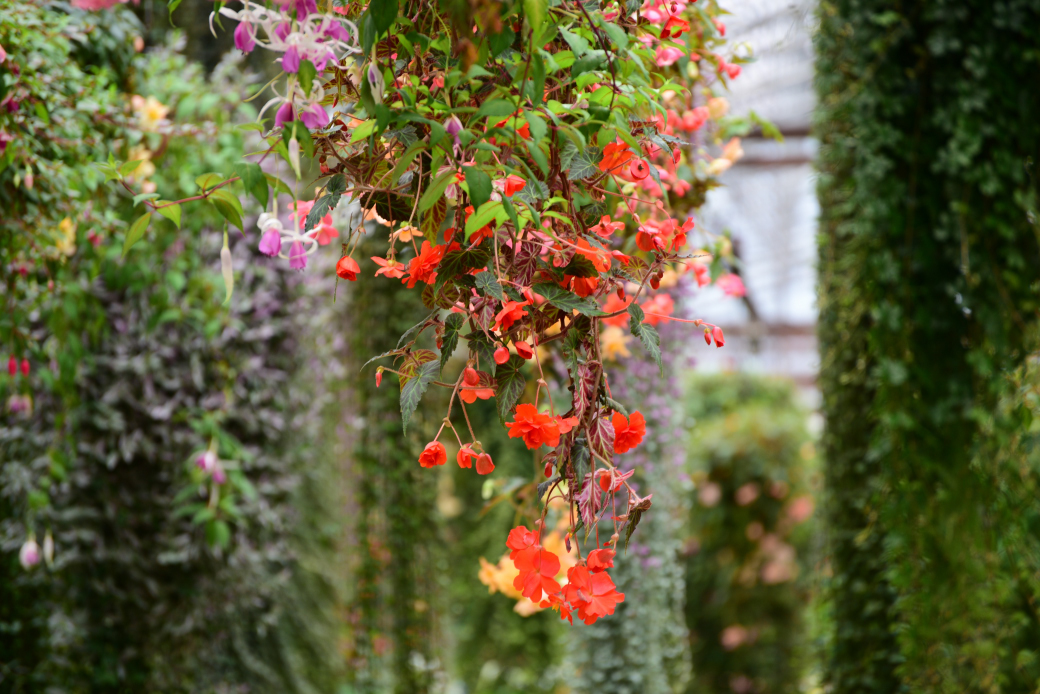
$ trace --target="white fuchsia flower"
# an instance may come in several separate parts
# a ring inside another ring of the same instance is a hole
[[[29,570],[39,563],[41,556],[40,547],[31,535],[22,546],[19,552],[19,561],[24,569]]]

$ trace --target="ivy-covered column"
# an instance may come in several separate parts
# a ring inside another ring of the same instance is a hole
[[[999,373],[1019,365],[1026,355],[1024,340],[1036,319],[1040,253],[1037,240],[1037,163],[1040,159],[1040,90],[1035,89],[1039,49],[1040,0],[938,1],[841,0],[821,4],[817,73],[821,148],[820,343],[832,565],[834,630],[827,674],[835,694],[907,691],[961,691],[994,684],[1001,665],[1001,627],[984,619],[1007,619],[988,611],[992,597],[978,586],[999,578],[979,576],[977,568],[996,548],[996,536],[986,523],[998,491],[978,477],[971,456],[980,442],[979,415],[993,408]]]
[[[686,458],[682,405],[683,343],[689,339],[689,326],[665,321],[658,325],[665,376],[661,377],[657,364],[635,345],[631,355],[607,367],[613,397],[624,402],[638,402],[646,423],[646,435],[641,445],[618,459],[624,469],[639,469],[640,494],[652,494],[652,508],[633,533],[627,551],[622,550],[623,560],[616,563],[616,585],[627,597],[617,608],[615,618],[572,628],[569,658],[578,676],[575,690],[584,694],[666,694],[683,689],[691,673],[684,614],[685,594],[684,569],[679,560],[681,525],[687,509],[678,481]]]
[[[349,286],[349,304],[342,314],[350,321],[342,328],[350,333],[348,376],[356,384],[352,396],[357,419],[353,462],[359,551],[354,622],[355,658],[351,664],[358,689],[363,692],[396,692],[411,694],[428,691],[432,680],[433,647],[432,640],[435,572],[431,570],[438,537],[438,526],[433,514],[437,487],[418,465],[423,425],[420,412],[413,418],[407,435],[403,435],[397,378],[390,374],[378,389],[373,379],[377,366],[360,367],[371,357],[394,349],[401,335],[429,314],[416,291],[408,291],[404,285],[384,277],[357,283]],[[369,258],[386,255],[387,245],[380,230],[370,233],[360,244],[358,255],[363,276],[369,280],[378,268]]]

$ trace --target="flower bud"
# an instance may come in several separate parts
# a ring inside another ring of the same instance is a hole
[[[195,458],[196,467],[204,472],[209,473],[215,469],[217,462],[217,455],[212,451],[205,451]]]
[[[725,343],[725,341],[722,329],[717,326],[712,330],[712,335],[715,341],[717,349],[723,347]]]
[[[509,351],[505,347],[500,345],[494,353],[494,361],[500,365],[506,363],[509,359]]]
[[[381,366],[376,372],[375,379],[377,388],[381,387],[381,383],[383,376],[383,370]]]
[[[546,478],[550,478],[552,476],[553,466],[552,460],[545,465],[543,473]]]
[[[43,546],[43,558],[49,566],[53,564],[54,554],[54,541],[51,532],[48,530],[45,535]]]
[[[29,570],[40,562],[40,549],[34,538],[30,537],[22,546],[19,552],[19,560],[23,569]]]
[[[463,380],[466,385],[475,386],[479,384],[479,376],[476,370],[468,366],[463,373]]]
[[[491,473],[495,468],[494,464],[490,455],[486,453],[482,453],[476,457],[476,470],[479,475],[486,475]]]
[[[30,373],[30,363],[28,359],[23,358],[21,362],[21,371],[24,376],[28,376]]]
[[[533,351],[531,346],[526,341],[518,341],[514,345],[519,356],[526,360],[533,358]]]
[[[706,344],[710,346],[712,342],[711,341],[711,333],[710,329],[706,328],[705,327],[704,336],[704,337]]]
[[[15,356],[11,356],[9,360],[8,367],[9,375],[13,376],[17,375],[18,367],[18,361]]]

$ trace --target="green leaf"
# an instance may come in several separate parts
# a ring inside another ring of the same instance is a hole
[[[474,116],[475,120],[484,117],[507,117],[512,115],[516,110],[516,105],[508,101],[500,99],[492,99],[483,103]]]
[[[196,185],[201,189],[205,191],[224,181],[225,177],[221,174],[212,172],[198,176],[195,180]]]
[[[372,18],[375,40],[387,31],[396,19],[398,14],[398,0],[375,0],[369,4],[369,12]]]
[[[240,162],[234,166],[234,172],[241,180],[244,188],[260,205],[262,209],[266,209],[269,198],[268,185],[263,171],[258,164],[249,162]]]
[[[343,174],[338,174],[330,179],[325,187],[326,193],[315,201],[305,220],[304,232],[309,231],[315,227],[326,214],[337,206],[340,199],[346,188],[346,182]]]
[[[602,159],[602,151],[599,147],[593,146],[587,146],[581,152],[576,151],[568,169],[568,180],[578,180],[591,177],[600,173],[598,165]]]
[[[584,315],[594,316],[603,315],[602,311],[595,301],[588,297],[582,298],[553,283],[539,283],[532,286],[532,291],[544,297],[549,303],[567,313],[577,310]]]
[[[300,61],[298,76],[300,84],[303,88],[306,96],[310,96],[313,85],[313,81],[317,74],[316,66],[309,60],[305,59]]]
[[[476,353],[479,358],[481,368],[494,376],[496,372],[496,365],[493,358],[496,347],[489,339],[483,331],[478,330],[472,332],[464,338],[468,340],[470,350]]]
[[[122,257],[125,257],[130,248],[144,236],[150,222],[151,217],[150,213],[146,213],[133,222],[128,231],[123,246]]]
[[[527,19],[528,24],[532,30],[534,36],[538,37],[542,31],[548,12],[549,0],[523,0],[524,13]]]
[[[459,313],[452,313],[445,319],[444,328],[441,345],[440,370],[442,371],[457,347],[461,330],[464,324],[465,318],[463,314]]]
[[[377,122],[374,118],[370,118],[356,127],[352,132],[350,142],[353,143],[366,139],[375,131]]]
[[[628,410],[621,404],[608,396],[606,399],[606,405],[615,411],[623,415],[627,420],[630,416]]]
[[[543,119],[535,115],[530,110],[525,110],[524,115],[530,127],[531,141],[536,144],[543,139],[547,131],[547,126]]]
[[[179,204],[169,204],[168,202],[160,200],[157,204],[160,205],[169,205],[165,207],[160,207],[156,210],[159,214],[173,222],[179,230],[180,229],[181,223],[181,208]]]
[[[222,520],[214,520],[207,523],[205,531],[207,541],[210,546],[225,548],[230,544],[231,534],[230,528],[226,522]]]
[[[235,225],[244,231],[244,226],[243,219],[244,213],[240,202],[236,196],[227,190],[222,188],[212,192],[208,199],[216,208],[219,213],[230,223]]]
[[[391,178],[392,183],[395,185],[407,169],[416,155],[425,148],[425,143],[417,141],[412,143],[398,159],[397,163],[392,171]]]
[[[522,190],[514,194],[515,199],[535,206],[539,201],[546,199],[549,193],[548,187],[543,181],[536,179],[529,179]]]
[[[497,386],[496,395],[500,419],[504,421],[512,411],[522,395],[526,385],[526,380],[520,371],[526,362],[522,357],[513,354],[506,363],[498,366],[496,373]]]
[[[486,247],[479,247],[475,249],[455,250],[446,254],[438,266],[437,279],[435,283],[435,288],[439,288],[446,282],[473,269],[483,267],[488,263],[491,257],[491,251],[487,249]]]
[[[155,199],[159,197],[159,193],[141,193],[133,197],[133,205],[135,207],[143,201],[148,200]]]
[[[474,232],[497,219],[499,213],[505,211],[501,201],[493,201],[489,200],[473,213],[466,222],[465,227],[465,238],[468,240]]]
[[[478,168],[470,166],[463,168],[471,202],[474,208],[478,208],[489,200],[493,189],[491,179],[485,172]]]
[[[126,176],[132,174],[144,160],[139,159],[126,162],[120,165],[118,170],[121,176]]]
[[[292,188],[282,180],[271,174],[265,172],[264,176],[271,188],[272,188],[277,192],[292,196],[294,195]]]
[[[408,424],[420,401],[431,383],[437,375],[440,369],[440,361],[431,361],[421,365],[417,370],[416,375],[408,380],[401,388],[400,401],[403,429],[406,433]]]
[[[637,304],[633,303],[628,306],[630,332],[640,340],[646,350],[658,365],[660,373],[663,377],[663,367],[660,346],[660,337],[654,327],[643,323],[645,313]]]
[[[644,162],[648,165],[650,175],[655,182],[659,187],[662,193],[665,194],[665,190],[662,184],[658,169],[654,165],[648,158]]]
[[[34,109],[38,117],[43,121],[45,125],[50,125],[50,117],[45,106],[41,101],[37,101],[34,105]]]
[[[489,271],[479,273],[475,277],[476,287],[479,292],[486,296],[491,296],[501,301],[505,302],[505,297],[501,285],[498,281],[493,272]]]
[[[583,37],[576,33],[560,28],[560,35],[572,50],[575,57],[580,58],[589,52],[590,48],[590,43]]]
[[[619,26],[610,22],[603,21],[599,23],[614,43],[622,50],[627,49],[628,47],[628,37],[624,30]]]
[[[634,510],[629,513],[629,520],[626,525],[625,538],[625,549],[627,550],[631,537],[641,519],[643,512],[642,510]]]
[[[537,105],[543,104],[545,88],[546,70],[545,62],[540,51],[535,51],[532,57],[532,101]]]
[[[449,185],[453,182],[456,171],[450,169],[443,172],[435,178],[433,182],[423,195],[419,202],[419,211],[424,212],[432,206],[443,197],[444,192]]]

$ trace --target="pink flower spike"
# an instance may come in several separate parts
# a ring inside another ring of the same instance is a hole
[[[290,248],[289,254],[290,268],[297,270],[302,270],[306,268],[307,262],[307,256],[302,242],[298,241],[294,241]]]

